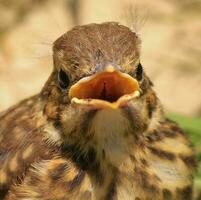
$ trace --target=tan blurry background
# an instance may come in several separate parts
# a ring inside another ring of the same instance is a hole
[[[141,61],[145,69],[155,84],[155,89],[167,111],[184,114],[201,116],[201,13],[201,0],[141,0],[137,1],[129,0],[26,0],[0,0],[0,111],[14,104],[18,101],[35,93],[39,92],[50,73],[52,69],[51,44],[62,34],[76,24],[83,24],[95,22],[118,21],[123,24],[131,26],[135,29],[142,39],[142,56]]]

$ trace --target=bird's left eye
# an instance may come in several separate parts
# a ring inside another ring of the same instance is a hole
[[[62,89],[66,89],[70,83],[70,81],[68,75],[65,73],[67,72],[65,72],[61,69],[58,74],[58,79],[59,85],[61,88]]]
[[[136,78],[138,81],[142,80],[143,68],[141,64],[142,63],[139,63],[136,69]]]

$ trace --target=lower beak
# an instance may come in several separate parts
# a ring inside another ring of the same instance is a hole
[[[107,66],[104,71],[88,77],[83,78],[71,87],[69,91],[69,96],[71,100],[71,103],[84,105],[88,105],[98,109],[109,108],[113,108],[113,109],[121,107],[125,105],[129,101],[139,96],[140,94],[139,90],[139,86],[137,80],[133,78],[129,75],[115,70],[113,66]]]

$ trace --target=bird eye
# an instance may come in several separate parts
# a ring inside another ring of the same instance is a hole
[[[58,77],[59,85],[61,88],[62,89],[66,89],[68,86],[70,82],[68,75],[61,69],[58,74]]]
[[[136,69],[136,78],[138,81],[142,80],[143,68],[141,64],[142,63],[139,63]]]

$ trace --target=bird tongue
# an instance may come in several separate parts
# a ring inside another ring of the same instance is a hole
[[[109,83],[103,82],[102,87],[102,89],[100,93],[100,98],[98,99],[101,99],[105,101],[112,102],[116,102],[114,101],[118,98],[115,94],[115,93],[112,88],[109,87],[112,85],[107,84]]]
[[[138,82],[133,78],[127,74],[116,71],[111,71],[113,72],[101,72],[97,74],[82,79],[75,84],[71,87],[69,92],[69,96],[72,102],[78,104],[92,105],[96,107],[101,107],[99,108],[106,107],[117,108],[124,101],[139,94],[139,89]]]

